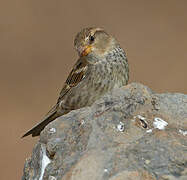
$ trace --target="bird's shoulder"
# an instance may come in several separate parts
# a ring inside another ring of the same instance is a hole
[[[62,100],[60,99],[63,99],[64,95],[72,88],[78,85],[83,79],[86,75],[88,70],[88,64],[87,60],[83,57],[80,57],[75,64],[72,69],[66,80],[60,93],[60,95],[58,101],[58,102]]]

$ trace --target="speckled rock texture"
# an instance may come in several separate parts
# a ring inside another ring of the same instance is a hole
[[[117,180],[172,180],[176,179],[187,180],[187,95],[177,93],[173,93],[158,94],[153,92],[143,84],[133,83],[115,90],[103,97],[90,107],[88,107],[73,111],[57,119],[51,123],[42,131],[38,142],[35,146],[31,158],[26,160],[22,180]]]

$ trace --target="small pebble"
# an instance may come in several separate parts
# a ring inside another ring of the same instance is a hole
[[[117,126],[118,131],[123,132],[125,128],[124,123],[120,122]]]

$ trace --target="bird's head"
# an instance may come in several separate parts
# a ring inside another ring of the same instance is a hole
[[[101,28],[83,28],[76,36],[74,42],[75,49],[76,49],[80,57],[83,56],[93,56],[101,58],[107,55],[108,52],[115,47],[116,43],[117,43],[115,39],[107,33]]]

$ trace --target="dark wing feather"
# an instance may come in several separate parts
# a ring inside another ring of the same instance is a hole
[[[88,65],[87,61],[83,58],[80,58],[75,65],[73,69],[69,75],[60,93],[60,96],[58,100],[56,105],[49,111],[41,122],[36,125],[26,133],[21,137],[23,137],[27,136],[31,134],[33,135],[31,136],[36,136],[40,135],[40,133],[44,128],[45,126],[55,119],[61,115],[62,115],[57,112],[58,108],[58,106],[59,102],[63,99],[64,95],[73,87],[74,87],[83,79],[86,74],[88,68],[87,64]],[[64,111],[64,114],[68,112],[69,111]]]
[[[88,69],[88,64],[85,58],[84,59],[83,57],[79,59],[74,66],[67,79],[60,93],[60,95],[58,101],[59,103],[63,98],[64,96],[71,88],[76,86],[86,75],[86,73]]]

